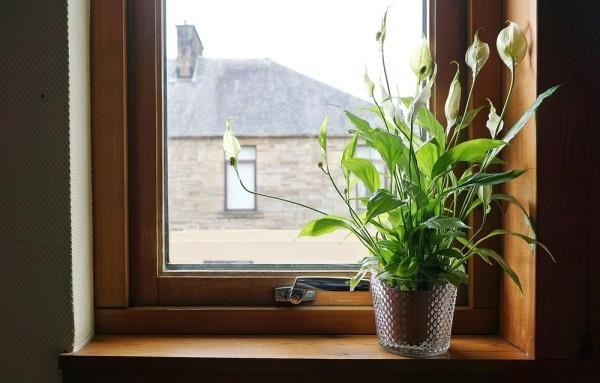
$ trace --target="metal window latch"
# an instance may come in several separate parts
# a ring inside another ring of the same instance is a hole
[[[296,277],[292,286],[278,287],[274,289],[274,298],[276,302],[285,302],[297,305],[303,302],[314,301],[318,290],[335,291],[350,291],[350,278],[342,277]],[[367,280],[361,280],[353,291],[368,291],[371,283]]]

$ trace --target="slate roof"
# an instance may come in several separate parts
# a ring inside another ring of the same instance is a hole
[[[194,74],[192,79],[177,79],[175,75],[175,61],[170,59],[167,65],[167,115],[168,137],[207,137],[222,136],[225,120],[230,116],[233,120],[234,131],[239,137],[316,136],[323,118],[329,116],[328,134],[332,136],[343,136],[351,126],[341,109],[331,105],[338,105],[351,110],[371,106],[368,102],[292,70],[269,59],[259,59],[241,60],[198,57]]]

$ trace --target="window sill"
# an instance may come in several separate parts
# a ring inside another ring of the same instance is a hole
[[[468,366],[477,365],[479,370],[492,373],[501,371],[506,368],[508,362],[528,361],[529,357],[515,346],[496,336],[454,336],[451,348],[447,355],[429,359],[412,359],[386,352],[378,344],[374,335],[315,336],[175,336],[97,335],[93,341],[77,352],[60,355],[60,365],[66,375],[95,371],[183,371],[212,372],[222,374],[246,372],[250,374],[263,372],[276,373],[293,372],[321,374],[333,371],[342,374],[384,373],[396,374],[402,372],[412,373],[457,372]]]
[[[223,211],[218,213],[220,218],[235,219],[260,219],[264,218],[264,213],[256,210],[229,210]]]
[[[386,352],[377,343],[375,335],[306,336],[296,335],[256,336],[160,336],[138,335],[97,335],[93,341],[77,352],[60,355],[59,362],[65,382],[118,382],[131,381],[148,383],[161,382],[213,381],[218,382],[324,382],[328,383],[354,381],[358,382],[384,379],[425,382],[442,380],[446,382],[484,381],[488,382],[533,381],[548,381],[559,376],[568,381],[573,375],[596,377],[600,369],[600,361],[568,360],[536,360],[498,336],[454,336],[449,354],[429,359],[407,358]]]

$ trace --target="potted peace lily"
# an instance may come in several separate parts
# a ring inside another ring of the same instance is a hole
[[[527,211],[514,197],[498,192],[499,186],[522,175],[526,171],[518,169],[492,170],[490,165],[503,163],[498,156],[524,126],[544,99],[556,92],[558,85],[543,92],[517,122],[507,130],[503,120],[513,87],[517,68],[527,51],[527,41],[524,34],[515,23],[510,22],[497,36],[497,51],[510,72],[511,86],[499,114],[490,100],[487,126],[491,137],[462,140],[462,131],[469,126],[483,107],[469,109],[476,81],[489,56],[489,45],[475,36],[464,57],[472,78],[464,110],[460,106],[459,63],[445,103],[445,127],[427,108],[437,69],[432,57],[427,40],[423,40],[409,62],[416,79],[416,93],[410,98],[393,94],[386,74],[379,95],[375,96],[375,86],[366,73],[363,79],[374,106],[367,111],[375,114],[378,123],[374,125],[349,111],[344,112],[354,127],[339,164],[345,180],[345,185],[336,185],[328,158],[326,118],[317,135],[323,158],[319,166],[348,208],[348,216],[332,215],[298,202],[250,191],[242,184],[248,192],[302,206],[321,214],[301,229],[300,236],[317,236],[344,229],[355,236],[369,252],[351,283],[351,288],[370,274],[378,340],[385,349],[400,354],[416,356],[430,356],[446,352],[449,348],[452,323],[458,285],[467,283],[466,262],[475,255],[490,264],[497,263],[520,289],[521,285],[517,275],[498,253],[483,245],[488,238],[503,235],[512,235],[548,251],[536,238],[532,226],[529,233],[516,233],[499,228],[489,231],[484,224],[494,202],[516,204],[531,225]],[[386,187],[380,185],[380,174],[371,160],[355,157],[355,148],[360,141],[377,151],[386,164],[385,176],[390,181]],[[224,138],[224,149],[232,167],[236,170],[240,146],[227,120]],[[381,49],[383,73],[387,74],[383,52],[386,35],[386,13],[376,37]],[[352,194],[350,185],[356,179],[371,193],[369,198],[358,198]],[[469,215],[476,209],[481,209],[483,218],[478,227],[470,228],[467,223]],[[366,206],[366,212],[355,211],[352,201],[358,199]]]

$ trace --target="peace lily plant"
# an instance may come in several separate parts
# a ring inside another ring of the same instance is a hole
[[[547,252],[546,247],[537,241],[527,210],[513,197],[500,192],[500,185],[520,177],[526,170],[516,169],[495,170],[503,163],[499,156],[526,124],[543,101],[557,90],[555,86],[542,93],[516,123],[506,129],[504,118],[512,93],[517,69],[527,53],[527,39],[516,23],[511,22],[499,33],[496,44],[499,56],[510,71],[510,89],[502,105],[498,107],[489,100],[487,127],[490,137],[464,140],[464,131],[487,105],[470,109],[473,90],[490,54],[489,45],[481,40],[476,32],[464,58],[471,76],[471,83],[465,104],[461,111],[460,65],[455,61],[456,71],[449,89],[445,107],[445,125],[427,108],[437,71],[427,39],[423,39],[410,60],[410,66],[415,76],[415,93],[410,98],[394,95],[390,86],[385,65],[386,13],[376,37],[380,49],[384,79],[377,97],[374,84],[365,71],[364,84],[374,106],[365,111],[374,114],[378,122],[373,124],[349,111],[344,111],[353,128],[339,164],[345,184],[339,185],[334,182],[333,169],[328,159],[327,118],[322,123],[318,137],[323,159],[318,165],[348,209],[347,216],[334,215],[298,202],[249,190],[240,180],[244,189],[250,193],[291,203],[314,211],[319,217],[305,224],[299,236],[320,236],[338,230],[349,231],[362,243],[369,253],[351,284],[351,288],[369,272],[374,278],[403,291],[427,290],[433,284],[449,282],[456,286],[467,281],[466,262],[475,255],[489,263],[496,262],[521,289],[518,276],[497,252],[485,246],[486,240],[496,236],[507,235],[516,236],[531,245],[538,245]],[[495,202],[516,204],[530,225],[530,233],[518,233],[499,228],[489,231],[484,223]],[[364,143],[378,152],[386,165],[385,175],[389,186],[380,184],[381,175],[371,160],[355,157],[357,143]],[[228,119],[223,140],[224,151],[236,173],[240,145],[233,133]],[[351,184],[357,180],[364,185],[371,197],[363,198],[353,195]],[[482,218],[477,227],[468,227],[468,217],[476,209],[480,209]],[[366,206],[366,211],[358,211],[352,206],[355,199]]]

